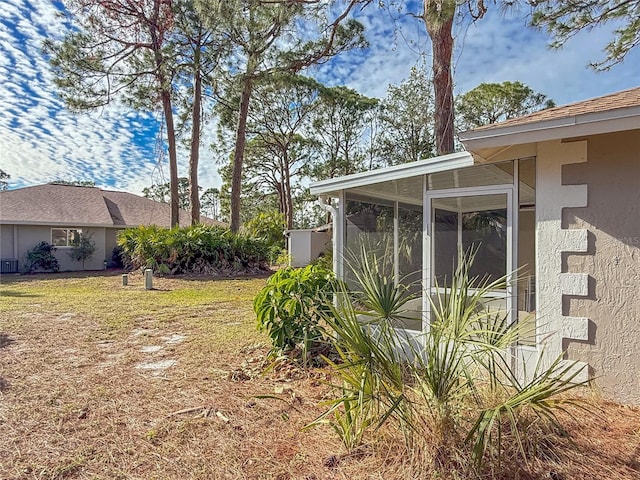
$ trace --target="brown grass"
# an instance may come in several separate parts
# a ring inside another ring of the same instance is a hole
[[[389,427],[370,439],[369,447],[348,457],[330,429],[321,427],[302,432],[301,428],[323,411],[319,404],[327,395],[328,371],[320,369],[304,371],[282,362],[265,376],[267,340],[255,330],[251,301],[265,279],[210,280],[194,278],[155,279],[156,291],[144,291],[141,276],[132,276],[129,287],[122,287],[120,276],[85,276],[61,275],[2,278],[0,305],[0,479],[386,479],[429,478],[429,472],[418,469],[419,459],[410,457],[399,437]],[[536,460],[528,465],[508,464],[502,478],[611,479],[640,479],[640,409],[600,402],[602,412],[564,419],[573,439],[549,435]],[[164,370],[136,368],[145,362],[176,360],[174,365]],[[282,400],[256,398],[262,395],[275,395]],[[142,351],[143,347],[162,347],[157,351]]]

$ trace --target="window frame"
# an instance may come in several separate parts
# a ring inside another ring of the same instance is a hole
[[[74,245],[71,241],[72,236],[71,232],[76,231],[79,239],[83,235],[83,231],[81,227],[52,227],[50,230],[50,238],[51,242],[50,243],[53,247],[65,249],[74,247]],[[66,241],[66,245],[59,245],[54,242],[54,230],[59,230],[65,232]]]

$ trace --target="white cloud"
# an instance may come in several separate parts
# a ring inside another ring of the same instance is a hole
[[[69,30],[68,20],[58,15],[56,3],[46,0],[4,0],[0,15],[0,168],[10,173],[12,186],[35,184],[57,179],[94,179],[99,186],[140,193],[144,187],[161,180],[160,171],[168,178],[166,162],[159,168],[156,156],[156,135],[160,119],[154,115],[134,112],[124,106],[115,104],[101,110],[79,115],[70,113],[56,94],[48,64],[40,49],[45,38],[59,39]],[[577,36],[560,51],[549,51],[545,33],[529,29],[522,17],[505,17],[491,4],[488,15],[474,25],[457,25],[455,68],[456,93],[463,93],[483,82],[522,81],[535,90],[546,94],[560,104],[592,97],[636,86],[640,78],[640,48],[632,53],[625,63],[603,73],[596,73],[586,67],[587,62],[601,59],[601,50],[610,37],[611,28],[599,28]],[[373,4],[357,15],[365,25],[370,45],[367,49],[348,53],[333,61],[309,71],[320,80],[331,85],[344,84],[369,96],[382,97],[390,83],[398,84],[408,76],[411,67],[424,58],[429,62],[430,44],[421,20],[397,13],[379,9]],[[215,122],[204,127],[200,166],[200,182],[203,187],[218,186],[220,182],[209,144],[216,142]],[[179,151],[179,175],[186,176],[188,151],[182,146]]]

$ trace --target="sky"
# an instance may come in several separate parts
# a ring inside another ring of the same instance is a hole
[[[69,112],[56,94],[47,59],[41,51],[44,39],[60,40],[71,26],[58,14],[62,7],[59,1],[41,0],[0,0],[0,168],[11,175],[9,189],[59,180],[93,180],[98,187],[140,194],[143,188],[169,178],[167,159],[156,139],[161,119],[160,115],[134,111],[122,105],[114,104],[93,112],[78,114]],[[588,68],[589,62],[603,59],[602,50],[611,36],[612,26],[597,28],[574,37],[560,50],[549,50],[547,33],[526,27],[526,11],[505,13],[491,3],[488,14],[476,23],[461,19],[456,22],[454,68],[455,95],[464,93],[484,82],[520,81],[562,105],[634,87],[640,85],[640,47],[630,53],[624,63],[600,74]],[[414,65],[430,65],[430,43],[421,20],[394,11],[378,9],[375,3],[356,15],[364,25],[369,48],[347,53],[327,64],[311,69],[308,73],[328,85],[345,85],[371,97],[383,97],[389,84],[400,84]],[[212,152],[204,144],[201,153],[199,177],[203,189],[221,185]],[[179,176],[186,176],[188,153],[183,149],[179,153]],[[204,136],[210,141],[216,137],[210,125]]]

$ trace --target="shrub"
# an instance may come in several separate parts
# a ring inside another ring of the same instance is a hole
[[[71,249],[68,253],[69,257],[73,260],[78,261],[82,263],[82,268],[84,271],[85,265],[85,261],[91,258],[96,248],[95,242],[91,240],[93,234],[81,234],[77,240],[73,244]]]
[[[111,268],[122,269],[127,261],[123,258],[124,256],[123,249],[119,246],[115,246],[112,251],[111,258],[107,262],[107,268]]]
[[[333,290],[333,274],[330,270],[310,265],[303,268],[283,268],[270,277],[265,286],[254,299],[254,310],[257,316],[258,329],[267,332],[271,340],[273,351],[278,353],[294,351],[297,347],[306,361],[310,352],[319,344],[324,334],[319,322],[328,314]]]
[[[52,246],[48,242],[42,241],[32,249],[28,251],[26,256],[27,260],[27,265],[25,269],[25,273],[31,273],[39,271],[52,272],[59,272],[59,264],[57,259],[52,252],[56,251],[56,247]]]
[[[402,286],[394,286],[391,278],[385,278],[376,267],[377,261],[360,263],[364,270],[354,271],[363,290],[359,303],[367,311],[358,311],[349,300],[333,305],[325,319],[332,331],[340,362],[331,364],[339,381],[335,386],[336,396],[325,414],[312,424],[329,423],[340,436],[347,449],[354,449],[364,441],[366,434],[389,422],[396,422],[415,458],[423,458],[426,451],[429,465],[445,476],[455,468],[462,477],[481,476],[483,459],[494,459],[500,464],[504,450],[509,450],[509,457],[525,459],[536,444],[535,428],[561,428],[555,413],[570,404],[584,405],[564,394],[582,384],[575,381],[578,371],[573,363],[561,364],[561,356],[547,368],[538,367],[529,381],[523,383],[512,366],[509,349],[521,334],[522,324],[508,324],[505,313],[490,311],[483,301],[489,291],[506,287],[506,277],[493,282],[469,276],[473,254],[462,257],[451,279],[451,287],[432,299],[430,327],[417,341],[393,328],[393,321],[402,317],[406,294]],[[348,300],[347,293],[343,292],[340,297]]]
[[[282,250],[285,246],[284,230],[286,229],[286,223],[284,214],[275,210],[268,211],[259,213],[254,217],[246,222],[243,226],[245,232],[255,238],[264,238],[270,246],[275,244]]]
[[[284,234],[286,228],[285,215],[276,210],[270,210],[258,214],[243,225],[243,231],[252,237],[263,239],[267,244],[269,248],[269,262],[276,265],[286,246],[286,242]]]
[[[234,234],[227,229],[216,226],[197,225],[188,227],[168,229],[155,226],[143,226],[133,229],[127,229],[120,233],[118,243],[123,251],[123,257],[127,259],[127,267],[135,269],[151,268],[158,273],[178,274],[183,273],[213,274],[252,273],[267,270],[268,249],[264,240],[252,238],[242,234]]]

